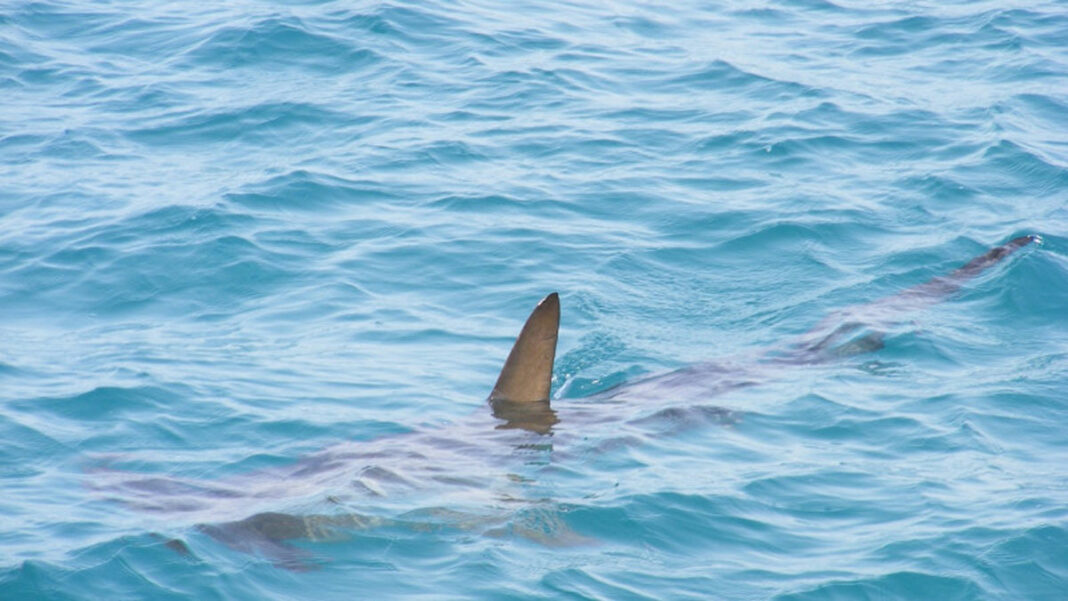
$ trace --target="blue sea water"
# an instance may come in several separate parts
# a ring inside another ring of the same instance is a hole
[[[701,3],[603,2],[78,2],[47,0],[0,6],[0,599],[390,599],[1061,600],[1068,595],[1068,6],[1061,2],[871,2],[812,0]],[[875,301],[954,269],[989,248],[1025,233],[1043,238],[935,305],[899,316],[880,350],[819,364],[765,369],[752,386],[624,405],[596,396],[620,383],[712,359],[730,368],[844,308]],[[495,430],[484,401],[525,315],[548,291],[560,291],[563,317],[553,388],[562,421],[549,436]],[[353,516],[353,524],[285,542],[219,540],[209,527],[261,514]],[[334,479],[283,477],[311,453],[369,449],[334,468]],[[230,492],[197,496],[195,486]]]

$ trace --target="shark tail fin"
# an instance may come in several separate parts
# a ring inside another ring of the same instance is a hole
[[[1000,246],[991,249],[985,253],[973,259],[947,276],[947,280],[961,284],[973,278],[995,264],[1006,258],[1014,252],[1032,243],[1041,243],[1041,238],[1036,235],[1025,235],[1016,238]]]
[[[511,403],[548,403],[558,335],[560,314],[559,295],[554,292],[542,299],[531,313],[518,336],[489,397],[490,403],[506,402]]]
[[[923,283],[883,299],[837,312],[824,320],[790,344],[791,348],[780,355],[779,360],[791,363],[815,363],[883,348],[883,329],[903,321],[905,313],[921,309],[946,299],[987,270],[1028,245],[1042,242],[1038,235],[1024,235],[992,248],[948,274],[935,277]]]
[[[963,266],[944,276],[936,277],[924,283],[900,293],[894,299],[911,299],[915,305],[938,302],[955,293],[971,280],[975,278],[988,269],[1005,259],[1018,250],[1031,244],[1040,242],[1041,238],[1036,235],[1025,235],[1013,239],[1005,244],[992,248],[985,253],[975,257]]]

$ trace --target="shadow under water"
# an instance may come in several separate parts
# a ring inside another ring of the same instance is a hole
[[[346,540],[363,530],[392,528],[413,531],[460,530],[492,536],[518,536],[548,545],[584,544],[589,541],[569,528],[560,508],[537,488],[540,470],[552,469],[561,456],[553,448],[574,446],[595,427],[646,427],[655,424],[696,424],[732,425],[739,419],[734,411],[707,403],[709,397],[782,377],[786,366],[802,367],[880,350],[885,330],[903,320],[906,313],[945,299],[972,278],[1038,238],[1024,235],[989,251],[951,273],[879,301],[839,311],[808,332],[741,365],[704,363],[622,384],[584,399],[559,399],[551,405],[548,396],[559,318],[559,303],[555,292],[538,304],[522,330],[489,399],[490,411],[477,413],[446,428],[422,430],[369,441],[345,443],[303,458],[291,465],[213,481],[151,476],[125,472],[103,461],[89,471],[90,487],[126,506],[190,526],[233,549],[264,556],[277,566],[296,571],[315,568],[317,557],[293,543]],[[431,489],[435,505],[415,510],[407,509],[410,495]],[[163,536],[167,547],[184,555],[193,553],[185,540]],[[460,511],[453,507],[477,507],[478,511]]]

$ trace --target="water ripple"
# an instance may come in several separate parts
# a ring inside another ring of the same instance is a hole
[[[109,5],[40,0],[11,7],[0,16],[0,477],[0,598],[319,598],[451,596],[458,598],[1059,599],[1068,582],[1068,492],[1063,471],[1068,287],[1066,105],[1068,17],[1056,2],[875,5],[827,0],[781,0],[756,7],[571,1],[560,4],[470,2]],[[499,428],[483,402],[528,307],[555,289],[565,311],[552,390],[561,421],[547,438]],[[973,280],[945,301],[868,325],[827,365],[788,366],[755,360],[818,324],[952,271],[989,247],[1029,233],[1044,239]]]

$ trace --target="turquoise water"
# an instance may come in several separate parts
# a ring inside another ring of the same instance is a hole
[[[871,3],[813,0],[743,3],[357,3],[44,2],[5,3],[0,25],[0,599],[424,599],[1061,600],[1068,588],[1068,9],[1060,2]],[[731,370],[845,307],[876,301],[954,269],[988,248],[1027,233],[1044,239],[989,270],[942,303],[896,317],[880,350],[815,365],[766,367],[749,387],[655,394],[643,405],[597,396],[618,384],[711,359]],[[484,401],[523,319],[538,299],[559,290],[564,314],[553,386],[561,421],[549,436],[495,428]],[[281,540],[227,540],[214,529],[266,512],[322,524],[322,535]],[[338,459],[327,471],[305,470],[323,458]]]

